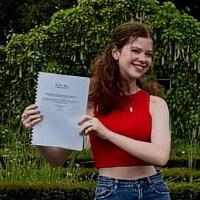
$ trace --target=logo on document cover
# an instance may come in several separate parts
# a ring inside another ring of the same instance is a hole
[[[64,89],[68,89],[69,88],[68,84],[56,83],[55,86],[57,88]]]

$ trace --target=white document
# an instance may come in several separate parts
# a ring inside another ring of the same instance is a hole
[[[83,115],[86,114],[88,96],[89,86],[89,78],[83,77],[64,75],[49,73],[39,72],[36,99],[36,104],[41,112],[43,116],[42,121],[37,124],[33,127],[32,134],[32,145],[47,146],[51,146],[74,150],[83,150],[83,136],[79,136],[79,131],[78,122]]]

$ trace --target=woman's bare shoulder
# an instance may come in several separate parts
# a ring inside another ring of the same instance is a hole
[[[159,109],[160,111],[160,108],[163,112],[164,110],[168,111],[168,107],[166,101],[162,98],[157,96],[151,95],[150,96],[150,110],[151,112],[156,111]]]
[[[158,96],[150,95],[150,102],[152,103],[161,104],[159,103],[163,104],[161,103],[166,103],[164,99]]]

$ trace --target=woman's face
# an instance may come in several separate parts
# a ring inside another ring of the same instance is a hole
[[[118,61],[120,71],[123,78],[130,82],[139,78],[149,69],[152,64],[153,54],[153,42],[151,38],[147,38],[139,37],[134,40],[132,38],[126,45],[125,44],[121,50],[116,50],[118,49],[113,50],[112,54],[114,58],[114,59]]]

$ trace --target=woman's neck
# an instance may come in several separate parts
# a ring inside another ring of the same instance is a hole
[[[141,87],[140,89],[136,83],[136,81],[132,82],[129,86],[129,94],[133,94],[136,93],[141,90]]]

